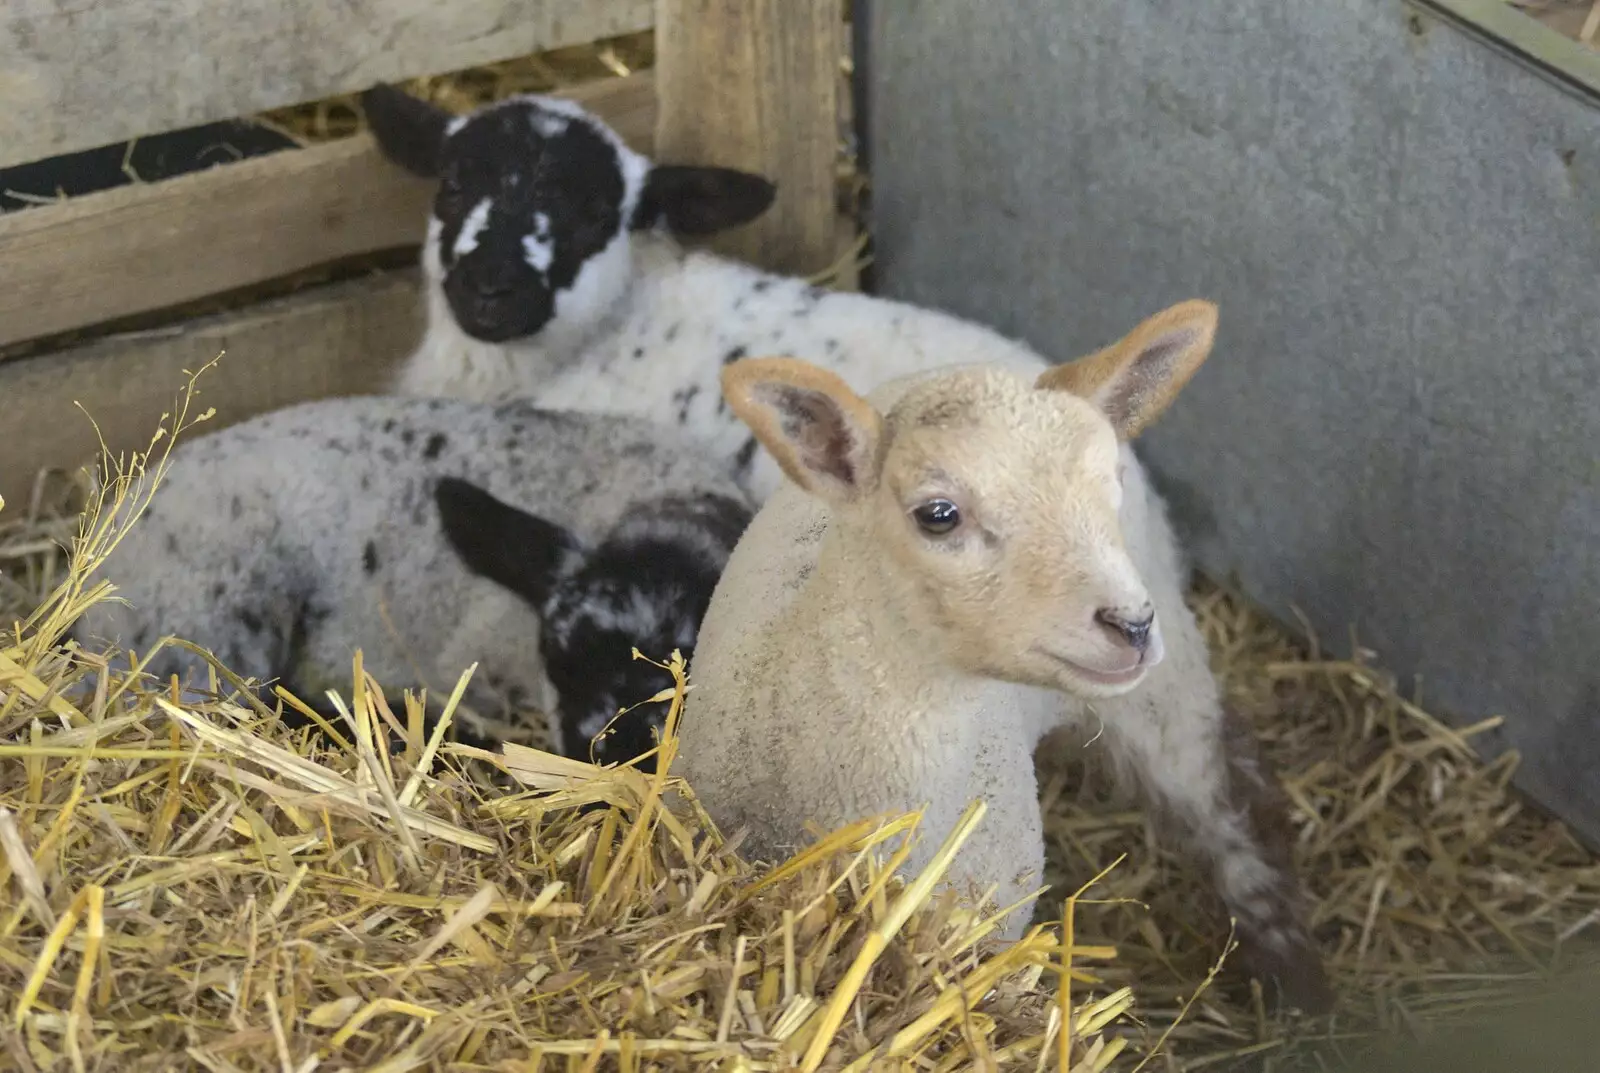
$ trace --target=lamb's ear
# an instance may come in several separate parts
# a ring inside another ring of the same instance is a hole
[[[707,235],[747,223],[761,216],[773,203],[777,187],[770,181],[758,175],[728,168],[693,166],[653,165],[648,175],[630,226],[639,231],[663,224],[672,232],[685,235]]]
[[[446,137],[446,128],[453,116],[448,112],[389,85],[380,84],[366,90],[361,96],[363,111],[382,152],[391,160],[412,173],[424,178],[436,178],[439,172],[441,151]]]
[[[1037,388],[1068,391],[1094,402],[1113,424],[1122,440],[1133,439],[1167,408],[1211,352],[1218,320],[1218,307],[1209,301],[1193,300],[1177,304],[1149,318],[1118,342],[1094,354],[1047,370],[1038,378]]]
[[[513,507],[465,480],[445,476],[436,483],[435,498],[445,538],[471,572],[495,582],[518,595],[541,611],[555,583],[582,552],[578,539],[564,527]]]
[[[722,390],[730,408],[751,430],[792,481],[812,494],[836,502],[848,502],[874,489],[880,476],[884,438],[882,416],[835,374],[805,362],[787,358],[738,359],[723,369]]]

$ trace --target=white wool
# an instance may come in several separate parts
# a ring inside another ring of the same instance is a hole
[[[542,274],[547,273],[554,257],[553,244],[549,238],[534,236],[525,236],[522,242],[526,263],[536,271]]]
[[[493,203],[491,198],[482,198],[467,215],[453,245],[453,254],[458,259],[466,256],[476,250],[482,233],[487,226]]]
[[[546,111],[533,112],[532,124],[536,132],[545,137],[553,137],[563,133],[568,129],[570,121],[567,117]]]

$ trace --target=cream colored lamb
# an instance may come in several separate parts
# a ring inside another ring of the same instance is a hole
[[[995,886],[1002,908],[1039,887],[1045,851],[1032,753],[1048,732],[1064,724],[1086,730],[1094,754],[1136,780],[1210,867],[1217,890],[1237,923],[1244,965],[1291,1005],[1320,1010],[1330,1001],[1323,968],[1300,912],[1301,889],[1291,869],[1285,809],[1274,781],[1259,768],[1253,735],[1220,702],[1203,639],[1183,600],[1184,569],[1163,509],[1127,443],[1170,403],[1212,349],[1217,309],[1190,301],[1168,309],[1098,354],[1033,375],[994,365],[950,367],[892,381],[862,399],[832,372],[792,359],[744,359],[728,365],[721,382],[728,404],[778,462],[788,480],[763,506],[737,546],[712,597],[692,665],[678,767],[725,833],[746,829],[751,855],[775,861],[803,843],[807,820],[827,830],[865,816],[926,806],[925,836],[905,866],[915,873],[973,797],[987,799],[987,819],[956,861],[951,880],[976,893]],[[1030,912],[1008,917],[1007,934],[1020,935]]]

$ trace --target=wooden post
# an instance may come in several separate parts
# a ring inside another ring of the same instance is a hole
[[[841,0],[656,0],[658,114],[655,157],[662,162],[719,164],[759,172],[777,183],[776,203],[760,220],[712,240],[712,248],[776,271],[808,275],[828,267],[839,255],[835,200],[840,65],[843,53]]]

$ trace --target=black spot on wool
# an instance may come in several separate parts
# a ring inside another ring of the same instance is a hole
[[[735,458],[735,462],[738,472],[744,472],[749,468],[758,446],[758,442],[755,437],[751,435],[737,452]]]
[[[362,559],[363,569],[366,574],[371,575],[377,571],[379,564],[377,550],[373,541],[369,540],[364,546]]]
[[[431,461],[437,459],[449,441],[444,433],[432,433],[426,442],[422,453],[424,458]]]
[[[672,396],[673,401],[677,408],[677,424],[682,425],[687,423],[688,417],[693,401],[700,391],[699,385],[691,384],[674,392]]]

